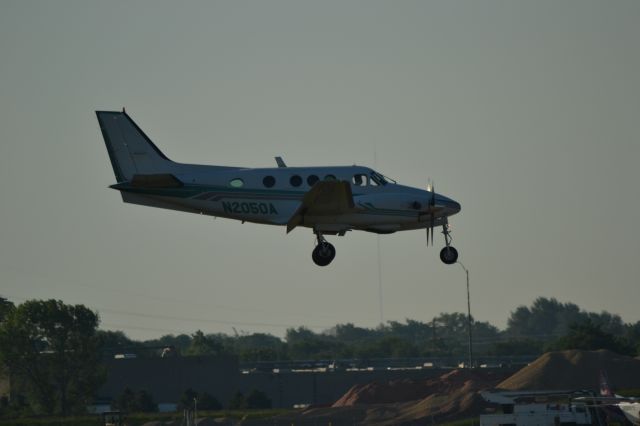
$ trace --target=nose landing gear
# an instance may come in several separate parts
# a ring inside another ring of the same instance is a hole
[[[458,253],[456,249],[451,245],[452,238],[450,235],[450,229],[447,220],[443,224],[443,230],[442,232],[445,238],[445,246],[440,252],[440,258],[443,263],[450,265],[456,263],[458,258]]]
[[[326,240],[321,233],[317,232],[316,234],[317,240],[317,244],[312,253],[312,258],[315,264],[319,266],[326,266],[330,264],[335,257],[336,251],[334,246],[328,242]]]

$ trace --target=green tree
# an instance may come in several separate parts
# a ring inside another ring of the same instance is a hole
[[[635,352],[634,348],[623,338],[619,338],[610,333],[603,331],[602,326],[595,323],[589,318],[581,322],[572,324],[567,335],[560,338],[548,345],[547,349],[554,350],[566,350],[570,349],[589,350],[607,349],[622,354],[629,355],[633,355]]]
[[[190,345],[187,349],[185,353],[187,355],[199,356],[206,355],[219,355],[223,353],[223,346],[220,341],[213,337],[204,335],[202,331],[198,330],[192,336],[192,340]]]
[[[436,337],[436,346],[440,351],[440,355],[450,355],[466,353],[468,338],[468,320],[467,315],[460,313],[441,313],[439,316],[434,318],[431,325],[435,325],[435,330],[432,330]]]
[[[222,409],[221,403],[213,396],[206,392],[199,393],[190,388],[183,392],[178,405],[181,410],[185,409],[194,410],[196,407],[196,401],[197,401],[197,410],[218,410]]]
[[[392,335],[388,335],[362,345],[355,349],[356,355],[360,358],[368,359],[375,358],[404,358],[417,356],[418,352],[417,348],[405,339]]]
[[[218,399],[206,392],[201,392],[198,396],[197,402],[199,410],[221,410],[222,406]]]
[[[169,334],[163,336],[158,339],[153,339],[142,342],[142,346],[163,346],[167,347],[172,346],[176,348],[179,353],[185,353],[191,344],[192,339],[189,335],[183,334],[177,335],[173,335]]]
[[[248,408],[247,400],[246,399],[242,392],[238,391],[232,398],[229,403],[229,409],[236,410],[243,410]]]
[[[2,323],[7,315],[13,310],[15,309],[15,307],[13,303],[9,301],[5,298],[0,296],[0,323]]]
[[[337,354],[343,350],[344,344],[336,341],[335,337],[317,334],[305,327],[300,327],[296,329],[292,328],[287,329],[285,338],[287,342],[288,354],[292,359],[330,359],[335,358]]]
[[[328,333],[331,334],[339,341],[346,343],[362,342],[374,339],[380,337],[380,333],[375,330],[354,326],[351,322],[346,324],[339,324],[332,328]]]
[[[587,313],[586,315],[594,324],[599,326],[604,332],[612,334],[616,336],[621,336],[625,334],[625,325],[620,316],[616,314],[612,314],[606,311],[602,311],[601,313]]]
[[[184,391],[180,398],[178,406],[180,410],[188,409],[193,410],[195,406],[195,400],[197,399],[198,395],[196,391],[190,388]]]
[[[274,336],[262,333],[255,333],[248,335],[238,336],[227,340],[228,349],[237,354],[241,361],[257,362],[262,361],[274,361],[286,359],[286,345],[278,338]]]
[[[633,324],[625,324],[625,332],[624,336],[631,346],[635,347],[635,354],[636,356],[640,355],[640,321]]]
[[[538,297],[534,302],[530,308],[523,306],[518,307],[511,315],[508,320],[507,335],[512,337],[536,339],[541,340],[549,340],[565,334],[568,332],[570,324],[581,321],[585,318],[585,314],[581,313],[579,307],[572,303],[560,303],[554,298],[549,299],[542,297]]]
[[[136,411],[141,412],[158,412],[158,405],[154,401],[152,395],[148,392],[144,390],[141,390],[136,393],[135,398],[135,405]]]
[[[98,330],[96,334],[98,339],[100,349],[104,351],[108,351],[112,353],[120,353],[122,348],[136,346],[138,342],[135,342],[130,339],[121,331],[112,331]]]
[[[113,403],[114,407],[122,411],[131,413],[136,412],[158,412],[158,406],[154,401],[152,396],[149,392],[142,390],[135,392],[127,386],[121,394],[117,397]]]
[[[135,404],[135,394],[133,390],[128,387],[126,387],[121,394],[116,397],[112,404],[117,409],[124,412],[133,412],[134,410],[133,408]]]
[[[90,401],[103,378],[102,370],[99,366],[98,341],[96,330],[99,320],[98,315],[82,305],[66,305],[62,302],[54,300],[40,301],[32,300],[24,303],[9,312],[0,326],[0,358],[9,371],[24,380],[31,404],[36,406],[39,411],[47,414],[56,413],[64,415],[83,410]]]

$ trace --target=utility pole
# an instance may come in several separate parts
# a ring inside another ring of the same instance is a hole
[[[197,423],[197,397],[194,397],[194,425],[198,424]]]
[[[470,367],[473,367],[473,361],[472,338],[472,320],[470,306],[470,301],[469,278],[469,271],[460,261],[456,262],[462,267],[466,274],[466,279],[467,301],[468,313],[467,317],[468,337],[468,362]]]

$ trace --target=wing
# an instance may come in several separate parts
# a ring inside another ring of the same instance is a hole
[[[350,184],[345,181],[319,181],[305,194],[301,204],[289,220],[287,224],[287,233],[302,223],[305,215],[337,215],[349,212],[354,208],[354,202]]]

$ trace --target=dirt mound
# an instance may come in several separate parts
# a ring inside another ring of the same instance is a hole
[[[332,410],[340,408],[343,415],[351,415],[363,424],[383,426],[387,425],[412,424],[417,421],[447,421],[474,416],[480,413],[485,405],[484,401],[478,393],[482,390],[493,388],[509,374],[509,373],[483,370],[453,370],[433,379],[417,380],[402,380],[354,386],[329,409],[324,411],[322,415],[329,416]]]
[[[491,388],[505,378],[505,373],[479,370],[453,370],[436,378],[417,381],[408,379],[385,382],[376,382],[364,385],[355,385],[332,406],[335,407],[351,406],[359,404],[374,404],[404,402],[419,400],[435,395],[443,395],[460,392],[465,393],[480,389]]]
[[[610,385],[615,389],[640,387],[640,361],[631,357],[616,354],[607,350],[589,351],[569,350],[571,351],[552,352],[544,354],[532,363],[496,386],[499,388],[509,390],[548,390],[599,389],[599,373],[602,369],[608,373]]]
[[[496,388],[511,390],[545,390],[598,389],[599,371],[607,371],[611,385],[615,388],[640,388],[640,360],[602,350],[598,351],[570,351],[547,353],[509,378],[509,372],[492,370],[452,370],[434,379],[388,381],[354,386],[331,407],[311,409],[278,417],[278,422],[285,420],[296,425],[339,424],[380,426],[426,424],[439,424],[476,416],[482,413],[487,404],[479,394],[481,390]]]
[[[423,382],[418,382],[408,379],[395,380],[384,383],[380,383],[376,382],[363,385],[355,385],[332,406],[335,407],[352,406],[358,404],[368,404],[387,403],[404,402],[423,398],[429,395],[430,392]]]

